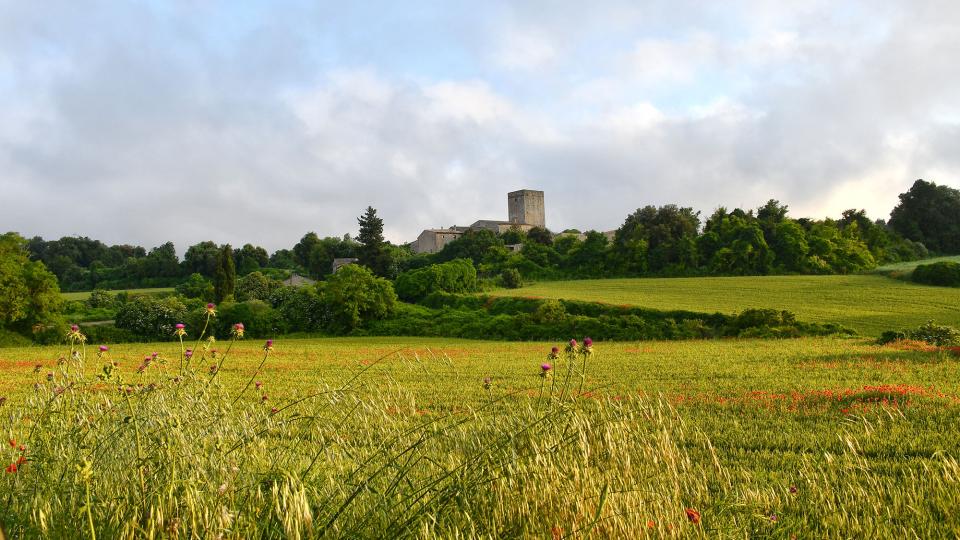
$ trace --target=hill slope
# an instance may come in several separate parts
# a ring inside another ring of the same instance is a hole
[[[810,322],[835,322],[854,329],[864,335],[875,336],[888,329],[916,326],[931,319],[941,323],[960,326],[960,289],[924,286],[876,275],[849,275],[845,276],[779,276],[617,279],[542,282],[519,289],[493,291],[494,295],[574,299],[653,308],[730,313],[749,308],[772,308],[792,311],[802,320]]]

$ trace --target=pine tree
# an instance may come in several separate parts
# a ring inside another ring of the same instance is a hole
[[[387,276],[391,265],[390,254],[383,236],[383,220],[377,217],[375,208],[368,207],[364,215],[358,218],[360,229],[357,239],[361,244],[358,249],[358,255],[359,263],[368,267],[378,276]]]
[[[234,295],[236,280],[235,264],[233,258],[233,251],[230,245],[228,244],[222,247],[219,254],[214,281],[214,285],[216,302],[219,303]]]

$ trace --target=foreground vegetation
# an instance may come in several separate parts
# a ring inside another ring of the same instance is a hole
[[[866,336],[878,336],[886,330],[914,327],[931,319],[953,326],[960,326],[960,290],[927,286],[891,279],[877,275],[854,275],[850,276],[786,276],[594,280],[542,282],[517,290],[496,290],[492,295],[574,299],[659,309],[672,309],[730,313],[752,308],[771,308],[788,310],[805,322],[837,323]]]
[[[17,471],[3,475],[2,524],[13,536],[87,536],[91,525],[102,536],[346,537],[641,536],[645,530],[657,536],[942,537],[960,534],[960,441],[960,364],[951,352],[908,342],[882,348],[862,341],[822,338],[595,344],[593,355],[548,359],[549,343],[506,343],[399,338],[278,341],[270,353],[261,342],[216,343],[217,356],[200,346],[181,376],[179,344],[121,345],[80,364],[54,347],[0,349],[1,393],[9,398],[0,412],[4,430],[17,444],[3,454],[12,463],[25,456]],[[553,364],[544,378],[541,363]],[[580,370],[587,365],[581,394]]]

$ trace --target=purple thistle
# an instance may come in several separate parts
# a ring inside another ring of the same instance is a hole
[[[590,337],[586,337],[584,340],[584,345],[587,347],[591,347],[593,343],[592,339]]]
[[[107,352],[109,349],[110,348],[104,345],[100,345],[98,349],[99,349],[100,352]]]
[[[185,324],[181,323],[177,323],[175,326],[176,329],[183,329],[185,328]]]
[[[548,363],[543,363],[541,366],[541,368],[543,372],[547,372],[551,370],[552,368],[552,366]]]

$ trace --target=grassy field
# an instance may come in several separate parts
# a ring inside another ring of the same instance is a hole
[[[257,375],[263,343],[237,342],[210,386],[210,371],[231,344],[220,342],[218,358],[194,358],[195,373],[176,383],[181,351],[176,343],[116,345],[100,360],[88,354],[83,372],[95,391],[80,391],[64,383],[80,366],[54,361],[63,351],[51,348],[0,349],[0,394],[10,397],[0,415],[10,436],[28,444],[27,461],[20,472],[3,476],[0,520],[8,529],[57,536],[91,521],[103,536],[183,534],[243,536],[411,537],[624,537],[657,536],[940,537],[960,535],[960,362],[949,353],[916,347],[879,347],[862,340],[827,339],[598,343],[587,360],[583,395],[575,399],[581,361],[552,360],[551,378],[539,377],[551,344],[396,338],[280,340]],[[105,360],[116,361],[132,401],[124,405],[109,382],[91,382]],[[50,429],[31,429],[38,408],[58,412],[60,405],[75,414],[49,414]],[[136,369],[153,351],[159,354],[142,375]],[[254,378],[264,385],[249,387],[235,406],[232,399]],[[87,439],[109,441],[106,447],[83,443]]]
[[[866,336],[875,336],[886,330],[917,326],[931,319],[943,324],[960,326],[960,289],[919,285],[876,275],[827,276],[702,277],[698,278],[618,279],[543,282],[517,289],[499,289],[492,293],[497,295],[571,299],[603,302],[620,305],[634,305],[652,308],[731,313],[750,308],[772,308],[793,311],[800,320],[811,322],[833,322],[840,323]]]
[[[877,267],[873,272],[888,275],[902,275],[910,272],[919,265],[924,264],[930,264],[938,262],[955,262],[960,263],[960,256],[945,256],[927,259],[890,264]]]
[[[137,289],[115,290],[107,291],[113,294],[124,292],[130,294],[142,294],[146,295],[155,294],[162,294],[174,292],[174,288],[170,287],[171,288],[151,288]],[[91,291],[83,291],[79,292],[63,292],[62,295],[64,299],[72,301],[83,301],[90,297]]]

